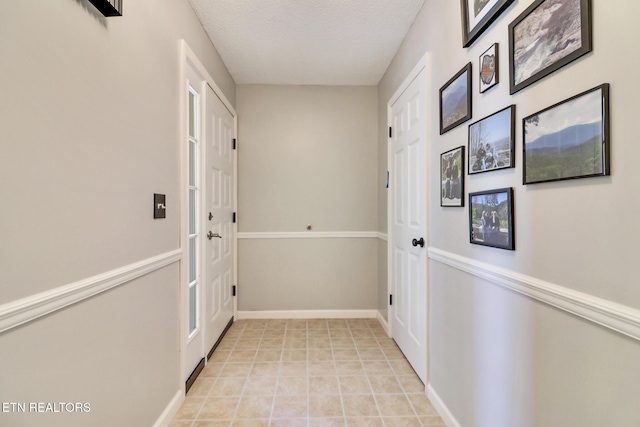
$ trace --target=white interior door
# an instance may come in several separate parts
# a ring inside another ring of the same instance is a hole
[[[390,164],[390,187],[391,195],[390,224],[390,243],[389,248],[393,302],[390,308],[392,335],[422,381],[426,384],[427,366],[427,246],[427,172],[426,141],[427,127],[426,100],[426,70],[424,67],[391,106],[391,124],[392,128]]]
[[[207,86],[206,99],[206,109],[205,184],[204,232],[204,249],[203,253],[205,293],[204,311],[205,333],[205,348],[208,352],[216,342],[233,316],[233,306],[232,285],[234,281],[234,232],[233,221],[234,193],[233,189],[234,169],[234,152],[233,148],[234,126],[233,116],[209,86]]]

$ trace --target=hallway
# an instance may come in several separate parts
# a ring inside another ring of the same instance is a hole
[[[297,319],[293,320],[239,320],[233,324],[187,395],[186,399],[170,427],[254,426],[410,426],[441,427],[445,425],[425,395],[424,387],[393,340],[389,338],[376,319]]]

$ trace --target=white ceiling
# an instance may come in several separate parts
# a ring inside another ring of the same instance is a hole
[[[200,20],[237,84],[345,85],[377,85],[395,54],[425,0],[190,0]]]

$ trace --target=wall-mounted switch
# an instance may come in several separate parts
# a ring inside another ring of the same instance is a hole
[[[154,218],[166,218],[166,207],[165,203],[166,199],[166,195],[164,194],[154,194]]]

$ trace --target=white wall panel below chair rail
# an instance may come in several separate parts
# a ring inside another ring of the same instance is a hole
[[[429,258],[486,280],[494,284],[501,286],[588,320],[640,341],[640,310],[580,292],[506,269],[465,257],[436,248],[430,247],[428,251]]]

